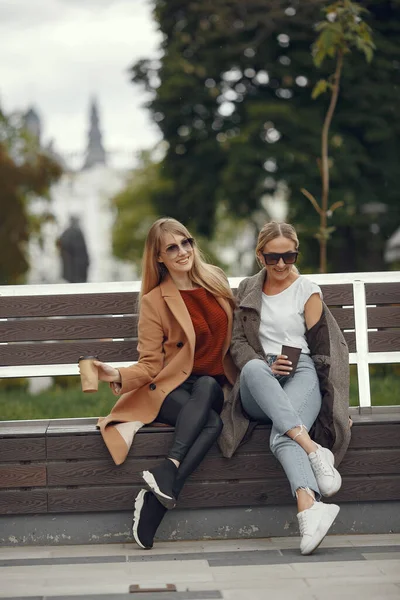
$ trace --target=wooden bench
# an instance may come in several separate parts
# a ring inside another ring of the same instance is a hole
[[[167,451],[173,436],[173,428],[146,427],[137,434],[128,458],[123,465],[116,467],[108,453],[92,418],[33,421],[0,422],[0,516],[0,529],[21,516],[25,524],[41,517],[41,523],[82,515],[104,519],[104,513],[130,515],[134,498],[140,487],[138,472],[155,464]],[[341,467],[344,484],[334,500],[348,506],[348,518],[342,521],[343,532],[347,530],[356,508],[386,505],[386,518],[375,518],[374,527],[382,531],[400,530],[400,406],[386,407],[371,407],[369,364],[400,363],[400,272],[316,275],[308,276],[322,287],[324,298],[343,331],[350,349],[350,363],[358,366],[359,407],[350,409],[354,423],[351,444]],[[103,360],[117,366],[132,364],[137,358],[137,302],[139,282],[127,283],[0,287],[0,377],[34,377],[78,374],[76,359],[83,353],[97,354]],[[241,447],[232,459],[223,459],[216,445],[188,482],[179,502],[179,510],[192,509],[219,511],[219,521],[225,521],[219,510],[239,509],[230,535],[252,535],[251,529],[240,532],[240,522],[245,510],[294,506],[283,470],[268,450],[269,426],[257,426],[250,441]],[[103,535],[92,541],[116,540],[111,536],[107,537],[107,524]],[[24,543],[23,527],[20,534],[14,536],[18,543]],[[239,285],[240,278],[231,278],[232,289]],[[40,536],[32,534],[27,542],[36,543]],[[259,526],[253,535],[267,534]],[[0,543],[11,543],[8,538],[0,535]],[[171,520],[180,513],[176,510],[168,516]],[[219,532],[204,533],[218,538]],[[195,511],[197,521],[201,511]],[[296,530],[288,527],[288,534]],[[45,543],[53,543],[47,536]]]

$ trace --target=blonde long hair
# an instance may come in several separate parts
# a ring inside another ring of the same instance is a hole
[[[178,221],[172,218],[167,217],[163,217],[154,222],[149,231],[146,240],[142,260],[142,272],[141,297],[146,294],[159,285],[168,273],[168,271],[164,264],[157,261],[161,248],[162,239],[165,234],[181,235],[187,238],[192,237],[187,228]],[[194,243],[193,250],[194,257],[192,269],[189,273],[190,280],[196,285],[204,288],[215,296],[223,297],[228,300],[233,308],[235,307],[235,301],[226,276],[224,272],[218,267],[207,263],[204,258],[199,248]]]
[[[295,228],[290,224],[282,222],[271,221],[265,224],[260,231],[258,237],[255,253],[258,264],[262,267],[264,266],[259,257],[259,255],[262,251],[265,245],[270,241],[278,237],[284,237],[294,242],[296,252],[299,248],[299,242]],[[297,271],[296,267],[293,268]]]

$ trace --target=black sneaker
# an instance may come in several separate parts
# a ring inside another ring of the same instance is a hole
[[[146,489],[152,492],[167,509],[171,509],[175,507],[176,501],[173,491],[175,480],[178,470],[174,463],[170,459],[165,459],[161,464],[151,470],[142,472],[142,477],[146,485]]]
[[[151,549],[153,545],[154,536],[167,510],[152,493],[146,490],[142,489],[136,497],[135,502],[132,531],[134,539],[139,546],[144,549]]]

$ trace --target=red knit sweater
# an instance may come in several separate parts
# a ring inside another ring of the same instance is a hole
[[[223,375],[224,371],[222,361],[222,350],[224,342],[226,338],[228,321],[226,313],[212,294],[203,288],[197,288],[193,290],[181,290],[180,292],[191,317],[195,332],[196,340],[194,363],[192,371],[193,375],[207,375],[214,376]]]

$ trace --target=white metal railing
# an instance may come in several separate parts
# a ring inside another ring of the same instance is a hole
[[[354,273],[314,274],[305,276],[319,285],[334,284],[351,284],[353,288],[355,326],[356,352],[350,353],[349,363],[357,365],[359,396],[359,407],[371,407],[369,368],[369,364],[381,364],[400,363],[400,351],[369,352],[368,341],[368,333],[367,310],[365,291],[365,284],[372,283],[381,283],[400,282],[400,271],[388,271],[390,272]],[[140,290],[140,281],[127,282],[64,284],[29,285],[13,286],[0,286],[0,296],[20,296],[104,293],[133,292]],[[78,364],[49,364],[47,365],[27,365],[8,367],[0,367],[0,378],[52,376],[63,375],[78,375]],[[233,277],[228,279],[232,288],[237,288],[243,277]],[[133,362],[109,363],[115,366],[127,366]]]

